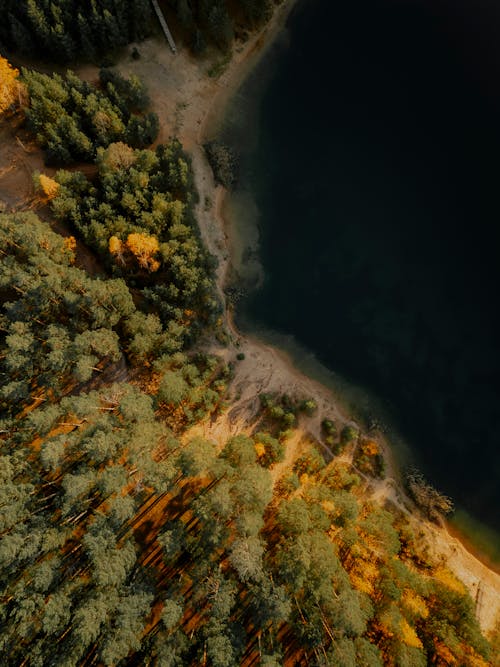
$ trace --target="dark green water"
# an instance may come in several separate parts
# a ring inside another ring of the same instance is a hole
[[[226,131],[243,148],[241,187],[250,189],[259,212],[260,256],[265,276],[264,283],[240,308],[241,321],[292,336],[331,369],[377,396],[428,478],[465,510],[491,527],[500,529],[500,344],[498,234],[500,218],[500,49],[495,43],[500,21],[493,4],[476,15],[477,3],[406,0],[311,0],[301,3],[290,19],[286,38],[272,50],[243,90],[240,100],[249,102],[242,122]]]

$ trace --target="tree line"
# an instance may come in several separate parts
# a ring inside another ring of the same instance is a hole
[[[244,36],[246,30],[254,28],[262,24],[270,18],[273,8],[272,0],[238,0],[231,2],[224,0],[168,0],[168,4],[176,16],[180,27],[187,39],[188,44],[194,53],[200,55],[212,44],[224,52],[229,51],[236,35]]]
[[[131,42],[141,40],[150,35],[153,29],[153,14],[148,0],[5,0],[0,8],[0,49],[63,63],[82,59],[88,61],[103,61],[110,52]],[[238,0],[231,2],[224,0],[168,0],[168,9],[176,19],[175,31],[183,35],[190,49],[200,56],[210,45],[225,52],[229,51],[236,36],[244,37],[247,30],[259,26],[270,18],[273,8],[273,0]]]
[[[23,54],[64,63],[81,59],[89,61],[102,58],[105,54],[132,41],[143,39],[151,33],[151,9],[149,0],[3,0],[0,9],[0,50],[18,51]]]
[[[27,89],[29,104],[25,111],[27,126],[33,133],[44,152],[46,164],[57,166],[78,162],[95,160],[97,149],[121,140],[136,148],[142,148],[151,144],[156,138],[159,127],[158,116],[153,112],[145,113],[149,106],[149,98],[143,82],[135,76],[127,79],[114,70],[102,69],[99,74],[99,85],[95,86],[81,79],[69,70],[64,77],[57,74],[49,75],[22,69],[22,80]]]

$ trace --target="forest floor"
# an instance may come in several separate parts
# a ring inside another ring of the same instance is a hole
[[[35,195],[32,176],[33,172],[43,170],[48,174],[50,170],[44,169],[42,153],[30,138],[20,127],[17,117],[2,119],[0,126],[0,144],[2,148],[0,152],[0,211],[21,210],[26,210],[30,208]]]
[[[126,75],[135,74],[143,78],[151,95],[153,107],[160,117],[160,143],[170,136],[177,136],[191,156],[199,197],[197,216],[203,241],[210,252],[218,258],[217,285],[222,299],[224,288],[231,273],[231,228],[223,216],[225,190],[215,184],[203,150],[203,142],[212,137],[229,101],[276,35],[284,28],[287,17],[296,1],[288,0],[276,9],[273,19],[262,30],[254,34],[244,43],[237,43],[230,61],[217,56],[201,61],[193,58],[180,43],[177,55],[171,53],[163,37],[159,36],[129,47],[118,63],[119,70]],[[213,351],[233,362],[238,352],[245,355],[244,360],[236,362],[229,407],[218,419],[206,421],[195,428],[206,437],[222,442],[235,433],[248,432],[256,425],[260,393],[286,393],[292,396],[314,398],[318,408],[313,417],[301,419],[293,437],[288,441],[285,461],[274,468],[275,481],[291,465],[301,449],[311,442],[321,443],[321,419],[332,418],[338,425],[354,423],[339,400],[324,386],[300,372],[285,353],[237,330],[227,309],[226,326],[232,340],[227,348],[217,347]],[[449,534],[445,526],[436,526],[422,516],[404,492],[400,475],[389,444],[380,433],[377,439],[386,460],[386,477],[381,482],[371,479],[365,485],[367,497],[381,503],[391,502],[413,521],[416,534],[425,539],[431,555],[438,561],[446,564],[465,585],[473,598],[477,600],[477,616],[484,632],[491,630],[500,614],[500,576],[468,551],[458,539]],[[7,210],[26,210],[32,206],[34,195],[31,174],[35,170],[51,173],[43,164],[41,153],[25,143],[23,132],[4,123],[0,128],[0,205]],[[76,70],[79,75],[89,80],[98,80],[97,67],[85,66]],[[135,45],[141,58],[135,61],[131,55]],[[212,76],[214,68],[219,70],[217,77]]]

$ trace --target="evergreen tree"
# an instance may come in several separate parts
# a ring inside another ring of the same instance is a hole
[[[15,0],[4,0],[0,8],[0,39],[13,51],[18,50],[25,53],[62,62],[67,62],[78,57],[90,61],[132,41],[143,39],[150,34],[152,25],[152,16],[150,4],[147,0],[127,0],[98,2],[85,0],[27,0],[21,2]]]
[[[159,131],[158,119],[155,113],[143,113],[148,106],[149,100],[143,84],[137,78],[125,79],[115,72],[108,70],[100,70],[101,89],[94,88],[68,71],[65,77],[57,75],[49,76],[38,72],[23,70],[23,79],[26,84],[30,100],[26,113],[28,124],[45,153],[46,163],[57,165],[66,164],[76,161],[93,161],[99,147],[106,147],[115,142],[125,140],[132,146],[143,148],[153,142]]]

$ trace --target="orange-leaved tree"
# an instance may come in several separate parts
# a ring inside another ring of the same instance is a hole
[[[151,272],[157,271],[161,263],[153,257],[159,251],[159,244],[156,237],[140,233],[133,233],[128,235],[126,244],[128,249],[134,256],[141,267]]]
[[[125,255],[131,256],[136,260],[140,267],[150,272],[154,272],[158,270],[160,266],[160,262],[155,257],[159,249],[159,244],[156,237],[140,233],[132,233],[128,235],[126,242],[122,242],[118,237],[114,236],[110,237],[109,242],[109,252],[119,261],[124,264],[126,263]]]
[[[58,193],[60,186],[55,180],[49,177],[44,174],[39,174],[38,179],[40,189],[48,200],[53,199]]]
[[[1,114],[8,110],[11,106],[16,104],[19,100],[21,89],[21,85],[18,80],[19,71],[11,66],[7,60],[0,55],[0,114]]]

